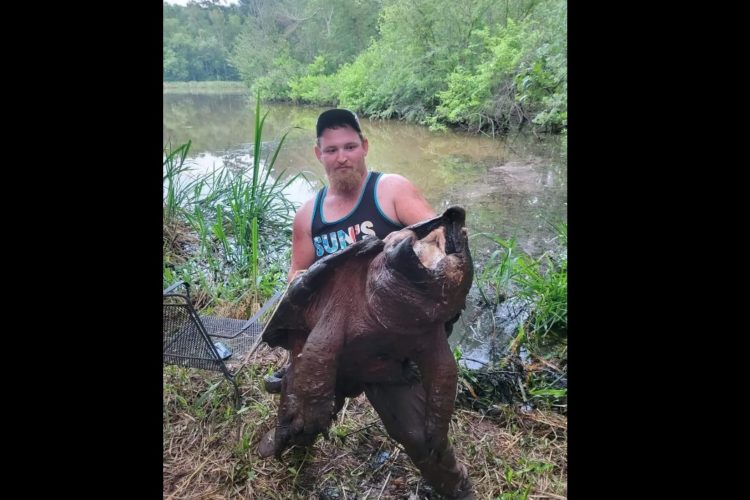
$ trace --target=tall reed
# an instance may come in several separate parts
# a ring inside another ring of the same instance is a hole
[[[183,189],[179,189],[179,176],[189,168],[184,165],[191,143],[189,140],[188,142],[173,149],[170,142],[164,147],[163,174],[163,183],[166,183],[163,202],[163,215],[164,221],[168,223],[174,221],[178,210],[185,200],[186,191]]]
[[[268,281],[261,273],[268,261],[282,257],[273,247],[289,248],[290,227],[295,207],[283,192],[299,178],[306,179],[302,173],[287,177],[285,170],[275,171],[275,165],[289,131],[284,133],[273,148],[264,148],[263,131],[268,112],[262,113],[259,93],[255,105],[255,126],[252,144],[252,165],[247,169],[234,171],[224,167],[210,173],[187,180],[181,175],[190,169],[184,165],[191,142],[165,153],[165,220],[184,220],[197,237],[197,248],[190,248],[190,259],[199,262],[190,269],[200,273],[204,282],[211,282],[216,292],[230,284],[244,288],[227,292],[233,295],[245,292],[249,289],[268,291]],[[274,279],[284,274],[279,272],[279,265],[274,263],[272,273]]]

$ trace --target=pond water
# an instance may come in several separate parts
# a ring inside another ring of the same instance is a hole
[[[366,164],[373,170],[404,175],[418,187],[438,213],[453,204],[466,208],[472,252],[476,266],[481,266],[495,246],[479,233],[490,233],[505,239],[514,238],[522,251],[535,257],[554,247],[555,233],[549,223],[567,222],[567,162],[561,153],[559,137],[516,135],[506,138],[466,134],[454,131],[434,132],[423,126],[392,120],[373,120],[361,118],[362,130],[371,142]],[[188,161],[198,173],[229,164],[250,165],[256,106],[246,95],[225,95],[165,94],[163,98],[163,141],[175,146],[192,140]],[[271,175],[284,178],[304,171],[307,181],[297,180],[287,192],[290,199],[300,204],[321,189],[325,171],[313,153],[315,120],[324,108],[262,103],[262,112],[268,112],[263,131],[264,152],[273,149],[284,134],[288,134]],[[460,344],[469,367],[477,367],[492,357],[499,347],[507,343],[507,326],[500,328],[493,312],[480,307],[475,285],[467,302],[467,309],[451,337],[451,345]]]

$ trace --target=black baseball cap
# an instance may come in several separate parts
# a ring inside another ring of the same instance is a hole
[[[347,109],[331,109],[323,112],[319,115],[316,126],[317,137],[319,138],[325,129],[345,125],[350,125],[357,133],[361,134],[361,128],[358,118],[355,113]]]

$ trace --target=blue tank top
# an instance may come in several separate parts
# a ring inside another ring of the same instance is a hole
[[[311,228],[312,240],[315,251],[315,261],[327,255],[333,254],[366,237],[373,236],[382,239],[390,233],[405,227],[391,219],[382,211],[377,200],[376,193],[377,184],[382,174],[378,172],[369,172],[364,187],[354,208],[349,214],[335,221],[325,221],[323,217],[322,208],[327,191],[327,185],[317,193],[313,211]]]

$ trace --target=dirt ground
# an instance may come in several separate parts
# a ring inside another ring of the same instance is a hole
[[[295,448],[286,451],[280,460],[259,458],[254,450],[260,437],[273,426],[279,397],[267,394],[262,387],[262,377],[283,364],[283,352],[263,346],[237,376],[244,402],[238,413],[234,411],[230,385],[217,373],[172,366],[164,366],[163,447],[163,495],[165,499],[228,499],[232,498],[285,499],[434,499],[439,498],[423,480],[399,444],[390,438],[364,395],[349,400],[332,426],[327,439],[319,439],[309,451]],[[561,414],[536,410],[521,411],[521,405],[498,405],[492,416],[457,407],[452,420],[450,436],[459,461],[466,465],[478,499],[567,498],[567,419]]]

